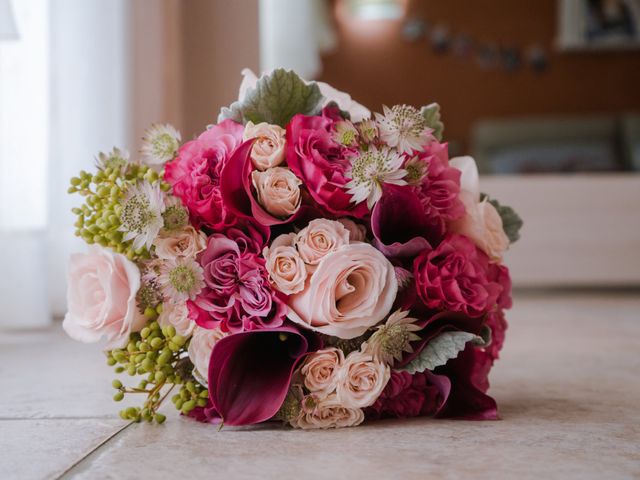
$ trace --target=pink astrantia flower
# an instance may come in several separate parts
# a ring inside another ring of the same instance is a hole
[[[180,198],[189,211],[195,227],[204,225],[215,230],[219,230],[234,224],[234,216],[229,211],[222,197],[220,189],[220,177],[223,168],[236,148],[242,143],[243,126],[230,120],[226,120],[204,131],[197,139],[185,143],[179,150],[177,157],[165,165],[165,173],[164,178],[173,188],[173,194]]]
[[[507,284],[505,279],[500,279],[501,272],[497,270],[495,264],[490,264],[487,255],[476,247],[468,238],[458,235],[449,235],[435,250],[425,251],[414,260],[413,271],[418,296],[428,308],[456,312],[461,312],[472,317],[480,317],[497,307],[499,298]]]
[[[224,332],[234,332],[264,327],[276,327],[282,324],[285,309],[281,301],[276,298],[269,283],[264,259],[246,243],[246,238],[240,234],[238,241],[221,234],[214,234],[209,237],[207,248],[197,257],[204,271],[204,287],[195,300],[189,304],[192,318],[201,326],[207,328],[219,327]]]

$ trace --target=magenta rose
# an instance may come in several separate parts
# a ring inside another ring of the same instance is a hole
[[[198,260],[204,271],[205,286],[193,302],[189,302],[190,316],[199,325],[205,328],[219,328],[224,332],[236,332],[258,328],[275,327],[281,326],[287,308],[275,295],[269,283],[264,259],[254,250],[258,244],[240,232],[232,228],[229,232],[232,238],[219,233],[209,237],[207,248],[199,255]]]
[[[498,275],[489,262],[488,256],[476,247],[474,243],[466,237],[459,235],[448,235],[435,250],[426,250],[414,259],[413,270],[417,294],[421,301],[430,309],[461,312],[471,317],[479,317],[495,309],[498,301],[505,287],[499,281]]]
[[[351,197],[344,187],[349,180],[344,175],[350,166],[349,155],[352,151],[333,140],[332,134],[333,125],[340,119],[336,109],[325,108],[322,116],[307,116],[299,114],[295,116],[287,126],[287,164],[297,177],[303,181],[314,201],[329,213],[336,216],[347,215],[359,218],[365,216],[368,211],[365,203],[354,205],[351,201]]]
[[[415,184],[415,189],[427,215],[431,222],[444,234],[446,222],[461,218],[465,213],[465,208],[459,197],[460,191],[460,170],[449,165],[447,145],[433,141],[406,164],[413,165],[422,173],[420,181]]]
[[[196,228],[204,225],[218,231],[235,223],[234,215],[228,210],[223,201],[220,186],[220,178],[222,170],[234,151],[242,142],[243,126],[230,120],[226,120],[211,127],[201,134],[197,139],[187,142],[179,149],[177,157],[166,164],[164,178],[173,188],[173,194],[180,198],[189,211],[193,223]]]
[[[446,402],[451,386],[448,377],[436,375],[428,371],[422,373],[410,374],[405,371],[392,371],[390,379],[385,388],[374,404],[365,410],[368,418],[404,418],[418,416],[432,416],[437,414]]]

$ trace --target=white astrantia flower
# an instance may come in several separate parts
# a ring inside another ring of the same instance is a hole
[[[175,231],[181,229],[189,224],[189,215],[188,211],[179,198],[171,196],[166,196],[165,201],[165,209],[163,213],[164,230],[169,231]]]
[[[122,208],[120,216],[121,227],[118,229],[124,233],[123,241],[133,240],[133,249],[137,250],[143,247],[150,248],[164,223],[163,214],[165,207],[163,196],[159,182],[153,185],[146,181],[142,181],[133,186],[129,187],[121,204]]]
[[[347,178],[351,179],[345,186],[352,197],[350,202],[359,203],[365,200],[370,210],[382,196],[382,183],[388,183],[398,185],[407,185],[403,178],[408,173],[402,168],[403,158],[395,149],[385,148],[379,149],[373,146],[369,150],[360,152],[351,159],[351,168],[347,173]]]
[[[387,145],[397,148],[400,153],[416,151],[422,151],[432,136],[433,130],[427,126],[425,118],[421,114],[419,110],[414,107],[406,105],[395,105],[390,109],[383,105],[384,114],[376,113],[375,115],[379,130],[380,137]]]
[[[96,165],[98,169],[103,170],[109,168],[113,170],[120,170],[127,166],[129,162],[129,152],[126,150],[122,150],[116,147],[114,147],[111,152],[105,153],[101,151],[96,159]]]
[[[362,350],[371,354],[382,362],[391,365],[397,360],[400,361],[404,352],[410,353],[414,351],[411,342],[420,340],[420,337],[415,333],[423,328],[415,324],[416,318],[408,317],[409,311],[398,310],[390,315],[386,323],[377,327],[375,332],[362,346]]]
[[[160,274],[158,278],[164,296],[168,299],[178,303],[184,302],[189,299],[193,300],[204,286],[203,269],[194,259],[185,257],[178,257],[171,260],[167,260],[163,262],[160,268]]]
[[[147,129],[143,138],[143,144],[141,148],[141,152],[143,159],[143,163],[150,165],[160,165],[174,158],[180,145],[181,137],[180,133],[172,126],[168,124],[154,124],[148,129]]]
[[[358,131],[354,125],[349,121],[343,120],[335,123],[335,130],[333,134],[333,139],[338,143],[346,147],[355,146],[357,143]]]
[[[405,179],[409,185],[415,186],[419,186],[427,175],[428,171],[428,164],[425,160],[415,156],[405,163],[404,168],[407,172]]]

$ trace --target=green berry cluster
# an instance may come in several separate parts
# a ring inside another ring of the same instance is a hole
[[[83,205],[71,210],[77,217],[75,224],[76,229],[75,234],[83,239],[89,244],[98,244],[106,247],[110,247],[119,253],[125,254],[131,259],[147,259],[150,255],[145,247],[135,250],[131,246],[131,241],[123,241],[123,232],[120,231],[122,207],[121,203],[129,187],[142,180],[146,180],[153,184],[159,182],[162,189],[167,192],[171,187],[161,179],[161,174],[145,165],[132,163],[126,163],[122,162],[107,162],[93,174],[82,170],[78,176],[71,179],[68,193],[78,193],[85,198]]]
[[[132,333],[125,348],[107,351],[107,364],[115,367],[116,374],[125,372],[131,376],[145,376],[136,387],[125,387],[120,380],[114,380],[112,384],[116,390],[113,399],[120,402],[126,394],[142,394],[147,396],[142,407],[129,407],[120,412],[121,418],[138,422],[144,420],[150,422],[155,420],[158,424],[164,422],[165,418],[158,410],[163,401],[177,385],[181,385],[180,392],[173,397],[175,406],[185,414],[197,406],[206,406],[207,390],[194,380],[192,375],[193,365],[187,356],[188,340],[176,333],[175,327],[170,325],[161,328],[155,318],[157,312],[149,311],[144,313],[151,319],[140,332]]]

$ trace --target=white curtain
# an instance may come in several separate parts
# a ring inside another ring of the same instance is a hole
[[[316,78],[321,72],[322,65],[320,55],[335,49],[337,42],[336,34],[327,0],[260,0],[259,8],[260,22],[260,68],[264,73],[280,67],[294,70],[302,77],[310,80]]]
[[[20,328],[45,325],[65,312],[65,270],[69,253],[85,248],[73,235],[75,218],[69,210],[81,200],[66,194],[69,178],[82,170],[92,168],[97,151],[110,149],[114,145],[129,148],[131,69],[129,41],[130,31],[130,2],[123,0],[21,0],[13,2],[19,39],[0,43],[0,262],[0,327]]]

